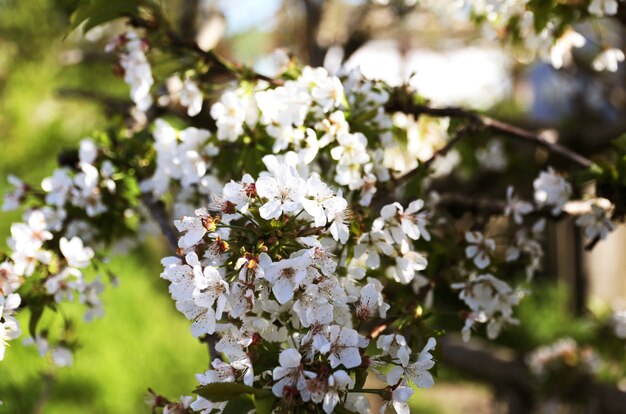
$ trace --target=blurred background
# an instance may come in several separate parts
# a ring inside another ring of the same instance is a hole
[[[262,73],[270,64],[266,55],[281,46],[307,64],[323,65],[332,73],[345,64],[349,68],[359,67],[366,76],[398,84],[407,81],[436,105],[465,105],[531,129],[545,129],[556,140],[588,156],[602,152],[626,130],[626,96],[624,71],[598,73],[590,69],[590,62],[598,50],[592,42],[574,52],[574,65],[558,70],[520,50],[502,46],[495,35],[467,22],[463,9],[453,7],[454,1],[262,0],[170,0],[162,1],[186,36],[198,36],[198,41],[237,61],[254,65]],[[81,345],[72,367],[60,369],[37,355],[37,350],[15,340],[0,367],[0,413],[130,413],[149,412],[143,401],[148,386],[169,397],[187,394],[195,387],[194,374],[205,370],[209,362],[206,348],[188,334],[189,324],[175,309],[160,274],[159,260],[167,251],[161,240],[157,238],[112,263],[120,284],[104,291],[105,317],[88,325],[81,321],[79,310],[67,305],[61,312],[76,320]],[[121,22],[92,30],[85,35],[68,31],[72,0],[0,0],[0,193],[7,189],[6,176],[11,173],[36,184],[57,165],[53,154],[70,147],[117,116],[98,103],[104,96],[126,100],[127,86],[111,70],[114,57],[104,53],[105,42],[124,28]],[[510,327],[491,349],[477,341],[473,345],[504,364],[523,361],[528,352],[563,338],[572,338],[580,348],[574,352],[579,358],[587,347],[610,354],[613,362],[595,370],[597,377],[616,388],[625,387],[625,340],[616,340],[605,322],[615,309],[626,308],[626,230],[620,228],[590,252],[583,250],[584,242],[570,221],[550,224],[544,267],[531,295],[519,308],[520,327]],[[518,149],[494,138],[473,154],[452,161],[453,177],[441,186],[459,186],[471,196],[504,196],[507,184],[514,184],[524,198],[533,198],[529,184],[549,158],[539,149]],[[516,381],[504,382],[453,362],[441,365],[436,387],[417,392],[411,403],[415,413],[482,413],[515,412]],[[591,412],[587,401],[534,389],[541,401],[536,412]],[[614,48],[625,48],[622,25],[609,21],[576,27],[582,34],[609,40]],[[19,213],[0,213],[0,242],[3,248],[11,222],[19,219]],[[505,165],[493,162],[504,153],[517,155],[504,157]],[[472,360],[484,354],[461,354]]]

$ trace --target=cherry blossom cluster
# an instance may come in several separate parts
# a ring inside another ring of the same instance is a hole
[[[101,316],[103,312],[99,295],[105,286],[97,279],[89,282],[84,278],[82,270],[90,265],[95,251],[84,245],[82,240],[76,236],[69,239],[62,237],[55,239],[54,233],[59,234],[61,223],[54,215],[46,215],[55,212],[49,208],[26,211],[24,222],[11,224],[11,236],[8,242],[11,251],[9,256],[0,263],[0,310],[2,310],[0,322],[0,354],[3,358],[6,342],[18,338],[22,333],[18,322],[14,317],[21,304],[21,296],[18,290],[27,282],[35,286],[25,293],[31,301],[41,301],[36,292],[41,291],[53,302],[73,301],[76,297],[88,308],[84,319],[88,321],[97,316]],[[54,347],[49,347],[47,334],[43,333],[35,338],[40,354],[44,355],[50,350],[53,361],[62,367],[71,364],[71,344],[67,343],[61,338]],[[50,248],[53,243],[58,243],[58,248]],[[46,302],[41,302],[42,308]]]
[[[249,145],[250,141],[268,137],[269,141],[262,140],[256,148],[263,155],[275,155],[275,162],[289,165],[305,175],[315,170],[320,159],[327,158],[334,171],[333,182],[360,194],[359,203],[364,206],[369,205],[378,188],[377,183],[385,183],[416,168],[419,162],[427,159],[447,141],[447,121],[423,117],[416,121],[414,117],[398,113],[392,116],[383,107],[390,97],[385,84],[364,79],[357,69],[339,77],[332,76],[323,68],[304,67],[299,77],[276,86],[264,81],[246,82],[238,87],[227,89],[209,111],[216,122],[216,133],[194,128],[188,128],[178,131],[164,120],[156,120],[153,133],[156,152],[154,175],[142,183],[142,190],[159,197],[174,188],[169,185],[173,180],[181,191],[177,196],[179,207],[175,212],[191,211],[193,192],[206,195],[215,190],[216,174],[211,162],[226,148],[230,149],[234,145]],[[193,82],[194,87],[194,99],[200,99],[202,95]],[[408,136],[408,143],[395,138],[397,134]],[[363,131],[368,131],[377,138],[367,138]]]
[[[579,346],[577,342],[571,338],[563,338],[549,345],[539,347],[527,356],[527,363],[532,372],[545,381],[552,374],[565,370],[571,371],[575,370],[581,373],[591,374],[599,369],[601,362],[599,358],[591,348]]]
[[[536,5],[528,0],[506,0],[498,1],[476,0],[449,1],[429,0],[420,3],[421,7],[432,12],[441,19],[443,24],[450,25],[450,20],[467,23],[474,20],[487,38],[508,40],[517,51],[516,55],[526,62],[536,56],[549,63],[557,70],[572,64],[572,48],[581,48],[589,43],[601,45],[590,66],[597,71],[617,71],[619,63],[624,61],[625,55],[621,49],[606,44],[601,34],[596,32],[598,39],[588,38],[576,31],[575,22],[571,21],[570,14],[579,14],[590,20],[612,17],[617,15],[620,0],[592,0],[588,2],[572,2],[535,9]],[[567,8],[572,9],[564,13]]]
[[[154,82],[150,64],[146,56],[146,52],[148,48],[148,43],[135,32],[129,31],[110,42],[106,48],[108,52],[115,51],[119,54],[119,73],[123,76],[124,80],[129,86],[131,90],[130,96],[139,111],[143,112],[151,107],[153,100],[150,90]]]
[[[98,150],[93,140],[88,138],[81,141],[78,156],[77,168],[63,167],[56,169],[51,176],[46,178],[42,181],[41,186],[45,193],[45,203],[56,208],[55,214],[61,223],[67,215],[66,207],[72,206],[84,210],[88,217],[94,217],[106,212],[107,208],[103,202],[103,193],[115,194],[116,185],[112,177],[116,169],[110,160],[101,161],[99,169],[96,165]]]
[[[383,293],[384,283],[410,283],[416,271],[426,268],[426,259],[411,248],[411,241],[421,237],[429,238],[422,201],[413,202],[405,211],[398,203],[386,206],[372,225],[372,230],[358,238],[349,230],[353,217],[340,189],[335,191],[314,174],[305,181],[293,167],[275,168],[268,162],[268,169],[255,180],[249,175],[225,185],[209,206],[174,222],[181,234],[178,255],[163,259],[164,270],[161,277],[170,281],[170,292],[178,310],[192,321],[191,331],[194,336],[218,334],[216,349],[223,357],[213,360],[212,369],[197,377],[201,385],[235,382],[273,391],[283,409],[318,403],[325,412],[331,413],[339,403],[348,407],[365,401],[347,395],[360,392],[355,386],[355,370],[372,371],[388,384],[391,390],[388,401],[399,412],[408,412],[406,401],[412,393],[409,382],[425,389],[434,383],[428,370],[435,366],[431,352],[436,343],[432,337],[418,355],[413,352],[409,344],[417,339],[392,332],[378,336],[374,347],[371,331],[364,336],[358,328],[384,320],[390,308]],[[199,396],[190,408],[206,413],[225,406]],[[273,366],[257,359],[260,351],[269,348],[281,350]],[[360,257],[351,257],[345,247],[356,244]],[[386,375],[379,370],[385,363],[395,367]],[[374,278],[383,264],[387,270]]]
[[[526,291],[524,284],[514,285],[520,274],[529,282],[542,265],[545,216],[578,215],[576,222],[591,241],[603,240],[614,227],[612,202],[595,196],[585,201],[586,208],[572,214],[572,184],[550,167],[532,182],[533,202],[524,200],[510,186],[500,211],[463,224],[450,215],[441,196],[429,188],[434,180],[451,172],[462,156],[448,149],[463,120],[390,111],[400,90],[407,102],[422,102],[416,93],[364,78],[357,69],[333,74],[322,68],[298,67],[286,55],[271,79],[244,71],[216,97],[205,95],[201,65],[176,68],[163,86],[155,87],[148,56],[148,41],[136,32],[128,32],[108,44],[119,55],[119,67],[138,111],[145,112],[156,104],[162,119],[145,113],[146,129],[137,126],[103,140],[83,139],[77,153],[41,182],[41,192],[11,176],[14,189],[5,196],[4,211],[29,206],[22,223],[13,223],[8,253],[0,259],[0,357],[7,342],[22,335],[15,314],[25,302],[35,316],[37,308],[77,299],[88,307],[86,320],[102,314],[100,294],[104,286],[97,277],[88,282],[86,268],[100,266],[106,250],[121,239],[116,227],[136,218],[135,233],[147,214],[139,204],[145,204],[177,251],[161,261],[175,307],[191,322],[191,335],[213,345],[211,369],[197,376],[200,396],[169,403],[154,394],[150,404],[167,412],[221,412],[228,403],[209,397],[211,385],[228,384],[260,392],[279,410],[370,412],[364,393],[371,392],[384,398],[383,412],[408,413],[412,386],[432,387],[436,333],[423,316],[440,305],[460,307],[459,327],[466,342],[477,325],[485,324],[488,338],[496,338],[505,325],[518,324],[513,312]],[[463,2],[497,31],[516,18],[530,48],[549,52],[555,67],[565,66],[571,58],[571,49],[582,45],[585,39],[572,30],[558,31],[553,21],[538,34],[528,1],[475,1]],[[71,364],[73,343],[67,338],[56,339],[40,328],[28,340],[60,366]],[[502,142],[492,139],[475,157],[485,171],[504,171],[508,165]],[[614,15],[614,1],[591,1],[590,14]],[[453,291],[458,303],[440,304],[434,287]],[[383,382],[374,389],[363,389],[368,372]],[[178,239],[168,227],[168,214],[179,233]],[[168,112],[172,103],[181,105],[186,111]],[[593,65],[614,71],[616,62]]]
[[[60,366],[71,365],[74,340],[65,327],[58,338],[53,338],[48,328],[33,329],[45,308],[54,308],[54,303],[71,302],[77,300],[87,308],[83,318],[88,322],[104,314],[100,295],[105,287],[99,276],[95,278],[86,278],[84,273],[86,269],[94,268],[95,248],[100,250],[96,265],[103,269],[107,267],[103,262],[105,245],[101,225],[94,222],[109,211],[109,204],[116,203],[118,185],[114,176],[117,170],[112,161],[100,156],[101,151],[92,138],[81,140],[77,154],[69,156],[68,166],[57,168],[52,175],[41,180],[41,190],[26,184],[13,175],[8,179],[14,188],[5,195],[2,210],[9,211],[28,206],[23,216],[23,222],[13,223],[10,228],[11,236],[7,242],[9,250],[5,256],[0,256],[0,298],[3,304],[2,323],[2,353],[7,341],[15,339],[23,332],[14,316],[21,307],[23,297],[27,298],[31,312],[30,333],[33,337],[24,339],[25,344],[36,344],[41,356],[50,354],[54,363]]]
[[[452,287],[459,290],[459,298],[469,307],[469,312],[465,317],[465,324],[462,330],[464,340],[468,342],[473,327],[478,323],[487,323],[487,336],[492,339],[498,336],[503,325],[520,323],[513,316],[513,309],[523,297],[525,289],[520,287],[513,288],[506,282],[495,276],[499,264],[514,263],[525,264],[526,279],[530,281],[541,266],[544,253],[541,242],[546,224],[545,218],[536,219],[530,226],[524,224],[531,214],[543,209],[547,210],[550,215],[556,216],[561,214],[570,200],[573,188],[565,179],[551,168],[540,173],[533,183],[535,203],[522,200],[515,193],[512,187],[508,187],[504,216],[508,218],[512,238],[503,245],[504,249],[498,249],[495,240],[486,233],[476,230],[465,232],[465,257],[471,264],[458,269],[465,279],[461,282],[453,283]],[[611,204],[604,202],[598,203],[591,202],[585,212],[579,214],[574,224],[583,227],[585,236],[590,240],[602,240],[616,227],[610,219]]]
[[[190,127],[178,132],[165,120],[157,119],[154,123],[154,148],[156,152],[156,167],[152,176],[142,181],[140,185],[142,191],[150,193],[156,198],[160,198],[167,193],[175,192],[176,197],[174,212],[177,216],[192,213],[197,202],[194,198],[198,194],[207,197],[213,192],[220,188],[219,180],[211,173],[211,159],[219,154],[219,147],[210,142],[211,133],[206,130]],[[177,192],[174,191],[174,182],[181,189]]]
[[[385,105],[390,98],[389,89],[384,83],[364,79],[358,70],[332,76],[322,68],[303,67],[297,77],[275,84],[264,80],[246,81],[228,87],[209,110],[216,125],[216,132],[190,127],[178,130],[162,118],[156,120],[152,131],[156,153],[153,175],[141,183],[141,190],[159,198],[171,193],[175,195],[173,209],[174,216],[189,216],[202,201],[222,192],[220,177],[227,176],[218,160],[229,156],[235,145],[246,146],[253,142],[265,169],[273,172],[297,192],[294,197],[301,197],[305,188],[318,200],[327,200],[315,207],[308,198],[294,204],[283,204],[277,198],[260,210],[261,218],[275,220],[299,207],[314,218],[315,226],[327,226],[333,239],[345,244],[350,236],[348,207],[354,208],[354,200],[362,207],[368,207],[377,193],[392,180],[414,171],[420,164],[432,158],[448,141],[449,120],[386,112]],[[535,204],[519,199],[512,188],[508,188],[505,215],[512,223],[512,237],[496,261],[496,242],[477,229],[465,232],[465,257],[472,265],[460,268],[460,276],[453,285],[468,308],[463,333],[466,340],[476,323],[486,323],[489,338],[497,336],[503,324],[517,323],[511,311],[521,298],[523,289],[513,288],[495,276],[501,263],[524,263],[527,281],[540,269],[543,256],[541,240],[546,220],[536,220],[531,226],[524,222],[525,216],[545,208],[555,216],[561,213],[572,194],[571,185],[550,167],[534,181]],[[349,271],[359,271],[359,266],[376,270],[380,268],[381,256],[394,264],[381,269],[397,283],[411,284],[416,292],[428,291],[428,305],[432,306],[431,281],[421,274],[428,264],[424,256],[412,247],[411,241],[431,239],[426,227],[432,215],[422,209],[424,203],[418,199],[409,204],[405,210],[401,204],[393,203],[383,207],[369,229],[361,229],[354,242]],[[189,75],[182,82],[178,76],[169,96],[178,99],[192,117],[201,110],[203,94]],[[582,215],[578,220],[589,238],[604,238],[613,227],[608,217],[610,209],[595,208],[594,213]],[[506,167],[502,146],[493,140],[478,158],[489,169],[499,170]],[[187,239],[204,231],[199,220],[184,219],[176,224],[180,230],[194,223],[195,228],[181,239],[180,247],[185,249],[194,244]],[[317,173],[339,186],[347,198],[328,198],[328,190]],[[297,170],[298,179],[279,171]],[[280,76],[290,65],[285,63],[275,75]],[[221,224],[228,225],[231,215],[225,215]],[[241,168],[256,171],[253,166],[242,164]],[[243,182],[254,183],[248,175]]]
[[[243,87],[225,92],[219,101],[212,106],[211,113],[217,124],[217,141],[234,142],[244,139],[249,130],[264,131],[273,140],[268,152],[285,155],[282,161],[304,173],[308,172],[313,161],[324,154],[332,160],[335,171],[334,182],[355,191],[361,191],[361,205],[368,205],[376,188],[376,182],[389,180],[388,168],[380,163],[384,157],[383,147],[392,141],[391,134],[392,121],[382,106],[389,99],[389,93],[373,82],[364,82],[357,71],[350,72],[343,80],[330,74],[323,68],[304,67],[297,80],[287,80],[282,85],[272,88],[266,82],[260,81],[253,87]],[[362,127],[367,127],[380,133],[376,141],[371,143],[361,131],[352,131],[346,117],[347,110],[353,118],[366,113]]]

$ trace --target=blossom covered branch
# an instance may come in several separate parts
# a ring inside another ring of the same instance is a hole
[[[169,282],[169,292],[178,311],[190,321],[190,332],[196,338],[217,338],[210,368],[198,376],[197,395],[175,403],[152,394],[154,408],[211,414],[224,411],[291,412],[370,412],[365,393],[381,395],[385,410],[407,413],[412,384],[422,389],[433,386],[439,326],[427,313],[455,314],[453,322],[467,342],[482,326],[491,340],[509,325],[520,324],[514,312],[542,264],[545,218],[536,215],[559,217],[575,191],[568,175],[547,167],[524,191],[533,193],[532,200],[521,199],[519,190],[509,186],[501,203],[462,202],[457,196],[441,197],[429,186],[436,174],[436,158],[446,157],[461,140],[486,130],[544,148],[569,160],[573,166],[592,169],[594,162],[535,134],[461,108],[432,108],[413,91],[366,78],[356,69],[332,74],[322,67],[299,66],[283,52],[274,53],[274,76],[261,75],[180,38],[158,12],[150,20],[136,15],[129,21],[134,29],[113,38],[106,48],[118,58],[117,70],[129,87],[136,115],[151,111],[160,117],[144,116],[145,124],[126,125],[81,141],[79,149],[37,187],[11,177],[14,188],[5,198],[5,210],[25,207],[24,221],[12,225],[9,250],[0,263],[0,357],[4,356],[5,343],[22,335],[15,314],[27,307],[31,313],[29,334],[60,365],[70,364],[74,343],[69,332],[55,333],[39,326],[40,315],[76,298],[88,308],[86,319],[102,315],[100,279],[86,280],[82,270],[91,267],[108,275],[105,257],[150,232],[155,221],[175,254],[164,258],[161,277]],[[613,202],[593,193],[589,209],[576,220],[589,239],[603,239],[613,228]],[[466,214],[484,206],[500,220],[460,221],[442,207],[455,201]],[[176,58],[164,78],[153,76],[152,56],[158,52]],[[394,191],[408,177],[417,179],[420,185],[398,198]],[[218,97],[214,97],[214,79],[228,74]],[[378,377],[383,386],[363,388],[369,374]],[[186,110],[182,119],[170,110],[172,102]],[[456,118],[466,122],[462,130],[454,127]]]

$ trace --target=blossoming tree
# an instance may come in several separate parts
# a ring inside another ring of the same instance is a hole
[[[85,305],[87,321],[104,314],[99,296],[106,284],[99,278],[88,280],[83,269],[92,268],[107,276],[107,258],[118,246],[134,242],[156,226],[170,244],[171,255],[160,260],[176,308],[190,321],[190,334],[208,344],[213,362],[207,371],[198,375],[196,395],[175,402],[153,393],[151,404],[167,413],[304,412],[369,413],[367,393],[383,397],[382,413],[409,413],[407,401],[415,389],[432,387],[438,337],[443,333],[438,314],[455,314],[453,325],[468,342],[473,332],[484,330],[492,340],[508,325],[516,325],[515,308],[528,290],[544,256],[541,241],[547,220],[572,216],[592,245],[605,237],[624,216],[624,155],[619,146],[613,161],[591,160],[540,135],[461,108],[435,107],[407,85],[395,86],[365,78],[356,70],[332,74],[320,67],[303,66],[282,50],[275,53],[272,74],[260,74],[246,66],[231,62],[176,33],[157,1],[81,1],[74,20],[88,29],[118,16],[127,20],[127,30],[112,39],[106,49],[117,57],[116,70],[129,86],[133,108],[128,119],[81,141],[79,149],[62,154],[59,167],[37,186],[9,177],[14,189],[6,195],[3,210],[24,209],[24,221],[12,224],[8,251],[0,256],[0,360],[4,357],[6,344],[26,334],[60,366],[70,365],[76,342],[62,330],[52,332],[40,323],[42,315],[75,300]],[[436,192],[432,187],[450,150],[466,141],[496,136],[543,149],[569,167],[559,172],[548,165],[528,186],[535,199],[523,200],[511,186],[500,200],[466,199]],[[550,2],[549,8],[539,1],[468,2],[475,22],[498,32],[506,27],[505,41],[527,47],[559,68],[571,60],[571,49],[586,41],[571,26],[580,20],[617,13],[617,0],[584,2]],[[592,60],[594,69],[615,71],[624,54],[609,47]],[[571,198],[585,184],[595,183],[595,192],[578,201]],[[20,327],[15,314],[29,312],[29,326]],[[376,388],[365,386],[368,376],[379,378]],[[472,216],[461,223],[458,212]],[[424,2],[430,8],[445,2]]]

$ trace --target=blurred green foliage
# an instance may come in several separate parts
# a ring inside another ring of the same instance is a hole
[[[593,338],[595,325],[591,320],[578,317],[573,313],[569,303],[571,293],[567,287],[563,284],[556,286],[552,283],[536,281],[532,283],[530,294],[526,295],[516,310],[516,315],[521,321],[520,326],[513,326],[503,331],[499,341],[501,343],[515,349],[520,353],[529,352],[539,346],[550,344],[561,338],[570,337],[580,343],[589,343]]]
[[[112,268],[119,277],[120,287],[108,286],[104,293],[105,317],[88,324],[81,321],[84,307],[76,305],[62,306],[61,314],[78,322],[76,328],[80,346],[72,368],[57,368],[48,360],[38,356],[36,348],[23,346],[20,340],[12,342],[5,360],[0,363],[0,399],[5,403],[0,409],[3,413],[126,413],[149,412],[143,401],[147,386],[173,398],[188,393],[195,387],[194,373],[201,372],[208,367],[207,349],[189,334],[189,323],[176,310],[167,293],[167,284],[159,279],[159,259],[165,254],[153,242],[151,247],[114,260]],[[91,131],[105,126],[106,118],[96,102],[58,97],[58,89],[67,87],[99,91],[124,97],[128,93],[124,84],[110,70],[111,58],[102,54],[103,38],[88,42],[77,38],[77,33],[67,34],[71,1],[53,0],[0,0],[0,155],[0,193],[6,192],[6,174],[14,174],[37,186],[56,166],[56,153],[73,146]],[[20,220],[20,212],[0,213],[0,246],[4,247],[11,221]],[[43,322],[62,323],[62,317],[48,314]],[[27,327],[28,314],[24,313],[21,317],[23,329]],[[78,46],[87,46],[87,54],[81,55]]]

